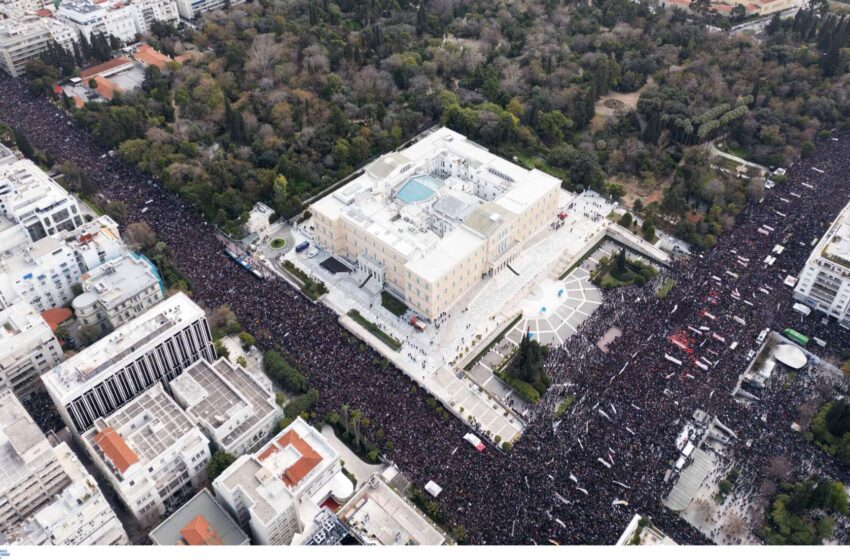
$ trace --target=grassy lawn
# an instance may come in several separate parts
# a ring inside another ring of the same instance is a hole
[[[671,279],[667,279],[658,290],[655,295],[660,299],[662,299],[666,297],[670,291],[676,284],[675,280]]]
[[[401,344],[399,341],[382,330],[374,323],[363,317],[356,309],[353,309],[348,312],[348,316],[350,317],[363,327],[369,332],[395,351],[399,351]]]
[[[610,289],[633,284],[643,285],[658,274],[658,271],[652,266],[639,261],[627,259],[625,264],[625,269],[622,273],[618,273],[616,269],[618,258],[616,254],[602,258],[591,276],[591,282],[603,289]]]
[[[286,246],[286,242],[284,239],[280,238],[275,238],[271,240],[270,245],[273,249],[280,249]]]
[[[391,294],[386,291],[382,291],[381,296],[381,305],[397,316],[403,316],[408,310],[408,306]]]
[[[465,371],[470,371],[477,362],[490,351],[490,349],[503,339],[506,334],[517,324],[522,317],[521,313],[507,325],[503,330],[470,361],[464,368]]]
[[[283,264],[285,270],[302,284],[301,290],[303,294],[315,302],[322,295],[328,292],[327,288],[323,282],[316,282],[292,263],[284,259]]]
[[[575,401],[576,399],[575,395],[569,395],[559,404],[553,416],[557,419],[564,415],[569,409]]]

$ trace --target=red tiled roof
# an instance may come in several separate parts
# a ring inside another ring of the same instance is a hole
[[[72,317],[72,311],[66,308],[51,308],[41,313],[42,318],[47,322],[51,329],[51,330],[55,332],[58,326]]]
[[[321,463],[322,457],[305,441],[292,429],[276,441],[282,447],[293,446],[302,456],[284,472],[283,479],[287,486],[295,486],[312,471],[315,467]]]
[[[136,59],[146,65],[154,65],[163,70],[167,65],[167,63],[172,61],[172,58],[158,51],[149,45],[143,44],[136,49],[135,56]]]
[[[82,70],[80,76],[82,80],[86,80],[94,76],[126,64],[131,63],[130,59],[124,56],[120,56],[100,64]]]
[[[40,17],[53,17],[53,12],[49,11],[51,10],[45,9],[44,8],[36,11],[36,15]]]
[[[112,427],[107,427],[96,435],[93,442],[100,447],[103,452],[110,461],[122,474],[128,470],[128,468],[139,461],[138,457],[119,434]]]
[[[115,93],[120,93],[122,89],[106,78],[98,75],[93,78],[95,80],[97,93],[106,99],[111,100],[114,96]]]
[[[217,532],[213,529],[201,514],[193,518],[180,532],[184,540],[177,544],[185,544],[197,546],[200,545],[224,545]]]
[[[272,443],[264,450],[258,455],[258,460],[262,462],[263,461],[275,453],[279,452],[279,449]]]

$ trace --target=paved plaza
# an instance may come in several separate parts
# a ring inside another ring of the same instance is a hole
[[[304,240],[313,242],[309,220],[292,231],[292,242],[285,256],[312,277],[325,283],[329,291],[323,301],[340,315],[345,326],[358,333],[403,370],[466,420],[471,416],[484,432],[511,442],[522,430],[526,404],[513,398],[509,388],[482,368],[475,368],[467,375],[455,367],[466,357],[477,351],[482,342],[500,330],[519,314],[534,308],[509,334],[515,344],[527,327],[546,344],[559,344],[574,332],[578,326],[601,302],[601,295],[589,281],[588,270],[579,267],[563,280],[558,279],[568,266],[602,236],[610,222],[605,218],[616,205],[593,192],[577,194],[561,191],[559,205],[568,213],[565,220],[553,216],[552,224],[529,239],[510,268],[483,280],[452,307],[446,319],[428,326],[420,333],[403,317],[398,317],[381,305],[382,286],[361,272],[333,273],[320,265],[332,255],[322,248],[311,258],[308,251],[297,253],[291,248]],[[396,353],[344,316],[353,308],[363,316],[403,344]]]

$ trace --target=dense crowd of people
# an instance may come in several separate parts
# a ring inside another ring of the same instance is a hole
[[[461,440],[469,428],[451,416],[447,421],[426,403],[426,393],[396,368],[386,366],[370,348],[364,351],[339,324],[333,310],[307,300],[279,278],[257,279],[225,256],[211,226],[173,192],[93,142],[90,133],[46,99],[32,96],[23,82],[0,77],[0,120],[21,130],[38,149],[81,166],[102,195],[127,204],[127,223],[145,221],[168,246],[174,263],[190,282],[194,298],[210,308],[228,304],[262,349],[278,348],[285,352],[321,393],[317,411],[321,415],[344,404],[361,410],[371,421],[368,432],[384,431],[381,446],[418,487],[432,479],[444,489],[437,501],[451,524],[464,527],[468,543],[614,543],[634,513],[652,515],[657,525],[680,543],[704,543],[707,538],[660,504],[670,485],[663,477],[679,453],[674,443],[684,424],[699,408],[718,418],[738,435],[732,445],[736,461],[758,470],[773,455],[784,454],[802,469],[814,457],[825,474],[846,480],[848,474],[791,428],[795,415],[794,392],[763,392],[761,400],[745,406],[731,396],[761,329],[800,325],[800,315],[791,309],[791,289],[782,283],[787,275],[797,275],[809,252],[811,240],[821,235],[847,198],[849,136],[823,142],[813,155],[789,169],[787,180],[766,193],[764,200],[750,202],[740,216],[734,234],[722,237],[713,251],[674,265],[658,279],[677,281],[665,299],[656,297],[657,283],[623,288],[610,297],[566,344],[550,352],[546,373],[554,382],[527,429],[508,454],[490,448],[480,454]],[[623,332],[604,352],[595,344],[611,326]],[[575,404],[557,421],[551,413],[566,395],[576,395]],[[771,267],[762,263],[777,243],[786,248]],[[823,339],[839,327],[817,325]]]

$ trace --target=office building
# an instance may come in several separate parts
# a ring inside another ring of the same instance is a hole
[[[96,482],[67,445],[63,443],[54,448],[60,463],[70,479],[70,483],[49,503],[31,515],[22,524],[2,534],[10,545],[59,546],[84,545],[129,545],[129,539],[121,523],[101,492]]]
[[[411,545],[436,546],[445,544],[445,538],[422,513],[413,507],[400,496],[379,476],[374,475],[337,511],[337,516],[363,544],[387,546],[394,545],[402,546]]]
[[[177,0],[177,5],[180,17],[190,20],[201,15],[202,13],[224,8],[226,4],[226,0]],[[230,3],[232,5],[244,3],[246,0],[231,0]]]
[[[209,490],[204,488],[158,526],[149,533],[153,544],[162,546],[183,545],[193,546],[204,545],[220,545],[229,546],[250,545],[249,539],[239,526],[213,497]]]
[[[403,150],[386,155],[366,166],[362,175],[311,205],[316,242],[355,267],[367,278],[375,279],[425,318],[434,319],[447,310],[483,278],[503,270],[518,256],[522,244],[557,216],[561,180],[537,170],[526,170],[491,153],[457,133],[441,127]]]
[[[20,397],[41,386],[40,375],[60,363],[63,355],[62,349],[47,322],[27,302],[18,302],[0,312],[0,389],[11,389]]]
[[[342,503],[353,491],[353,483],[342,473],[339,455],[322,435],[301,418],[297,419],[254,454],[240,457],[212,482],[217,498],[241,525],[249,528],[254,544],[288,545],[316,516],[324,503],[329,499]]]
[[[74,298],[72,304],[75,314],[81,325],[98,328],[102,332],[111,331],[140,315],[164,298],[164,287],[154,265],[145,257],[134,254],[129,254],[107,262],[82,275],[80,281],[83,293]]]
[[[850,328],[850,203],[839,214],[826,233],[815,247],[800,274],[798,282],[794,290],[794,297],[809,306],[837,320],[842,326]]]
[[[78,283],[82,272],[74,253],[66,243],[53,237],[44,237],[32,243],[23,251],[0,261],[0,306],[6,307],[19,300],[26,301],[39,312],[56,307],[62,307],[73,299],[73,286]]]
[[[66,48],[72,48],[72,44],[76,36],[75,31],[69,26],[51,17],[43,17],[33,14],[21,14],[0,21],[0,69],[14,77],[19,77],[25,70],[27,62],[38,57],[47,49],[47,45],[53,41]]]
[[[212,364],[205,360],[201,360],[185,369],[182,374],[170,382],[171,391],[175,399],[193,420],[220,449],[237,456],[252,452],[275,432],[282,413],[281,407],[277,406],[271,382],[260,373],[250,373],[243,367],[231,364],[227,359],[221,358]]]
[[[65,231],[71,231],[82,225],[83,221],[77,200],[30,160],[18,160],[0,168],[0,211],[8,219],[25,227],[31,240],[35,241]]]
[[[170,504],[192,492],[206,481],[205,469],[211,456],[208,440],[183,411],[166,393],[162,385],[156,384],[110,415],[96,419],[92,427],[81,435],[83,443],[95,463],[131,513],[142,525],[150,526],[163,515]]]
[[[154,306],[138,317],[63,362],[42,376],[42,381],[61,415],[71,430],[79,434],[91,427],[97,418],[107,416],[153,385],[172,380],[187,367],[200,359],[215,360],[212,336],[203,310],[183,293],[178,293]]]
[[[29,516],[49,502],[70,483],[70,479],[59,459],[56,452],[27,411],[10,390],[2,390],[0,394],[0,528],[14,527],[25,521]]]

